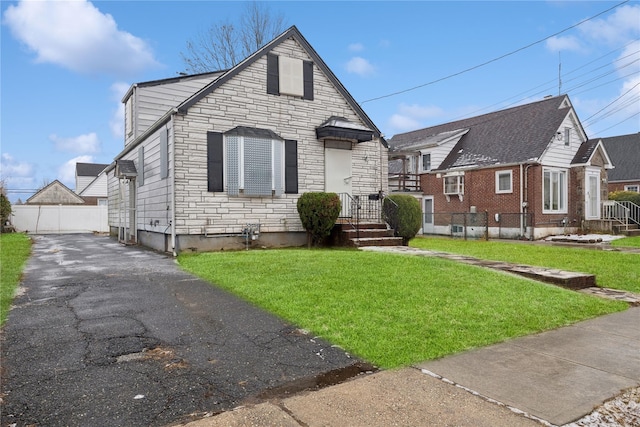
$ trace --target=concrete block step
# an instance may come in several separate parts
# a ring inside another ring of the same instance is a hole
[[[379,237],[375,238],[355,238],[350,240],[355,247],[385,246],[401,246],[404,240],[400,237]]]

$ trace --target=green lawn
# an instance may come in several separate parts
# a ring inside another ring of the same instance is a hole
[[[403,366],[563,325],[627,308],[627,304],[597,298],[478,267],[443,259],[350,250],[325,250],[284,249],[192,254],[183,254],[177,259],[183,268],[276,314],[296,325],[322,337],[356,355],[384,368]]]
[[[7,317],[9,308],[13,299],[16,289],[21,277],[23,268],[26,261],[29,256],[31,247],[31,240],[27,235],[19,233],[0,234],[0,326],[4,323]]]
[[[433,237],[417,237],[410,241],[410,246],[420,248],[466,255],[489,260],[496,260],[536,266],[540,266],[594,274],[598,286],[626,290],[640,294],[640,254],[630,253],[619,251],[607,251],[557,246],[548,246],[519,242],[468,240]]]
[[[615,240],[611,242],[611,245],[615,247],[629,247],[640,248],[640,236],[636,236],[632,237],[627,237],[620,239]]]

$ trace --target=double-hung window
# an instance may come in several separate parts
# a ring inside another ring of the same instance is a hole
[[[444,195],[459,195],[464,194],[464,175],[454,175],[450,176],[444,176]]]
[[[270,130],[244,127],[237,127],[223,134],[214,132],[208,132],[208,191],[218,192],[225,191],[231,196],[278,196],[284,193],[297,193],[297,142],[293,140],[284,140]]]
[[[423,172],[427,172],[431,170],[431,153],[423,153],[422,156],[422,170]]]
[[[568,190],[567,171],[562,169],[544,168],[543,171],[543,213],[567,213],[567,194]]]

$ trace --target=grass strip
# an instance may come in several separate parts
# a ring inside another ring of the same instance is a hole
[[[478,267],[461,264],[450,260],[348,250],[325,250],[281,249],[283,250],[224,252],[179,255],[179,263],[184,269],[238,295],[302,328],[306,329],[383,368],[399,367],[524,335],[573,323],[577,321],[625,309],[628,304],[605,300]]]
[[[612,246],[617,247],[625,247],[640,248],[640,236],[634,236],[630,237],[626,237],[619,239],[613,240],[611,243]]]
[[[0,277],[0,326],[3,325],[7,318],[9,309],[14,297],[16,289],[20,280],[25,263],[30,254],[31,246],[31,240],[26,234],[18,233],[4,233],[0,235],[0,268],[1,272]]]
[[[630,253],[619,251],[607,251],[561,246],[549,246],[520,242],[472,240],[467,240],[436,237],[416,237],[409,243],[412,247],[466,255],[488,260],[493,260],[552,268],[576,272],[581,272],[595,275],[597,286],[625,290],[636,293],[640,293],[640,254]]]

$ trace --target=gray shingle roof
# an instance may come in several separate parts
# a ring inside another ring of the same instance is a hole
[[[469,129],[441,164],[438,170],[467,166],[483,166],[495,164],[507,164],[520,163],[540,158],[571,109],[569,102],[563,104],[568,97],[563,95],[474,117],[397,135],[388,141],[392,149],[398,145],[407,145],[421,139],[425,140],[441,133],[464,129]]]
[[[602,138],[603,144],[613,164],[614,168],[608,172],[609,181],[617,181],[640,180],[640,133],[636,133],[621,136]]]
[[[76,163],[76,176],[85,176],[96,177],[109,165],[107,164],[83,163]]]
[[[574,164],[584,164],[588,163],[600,141],[600,139],[593,139],[586,141],[580,146],[573,159],[571,163]]]

